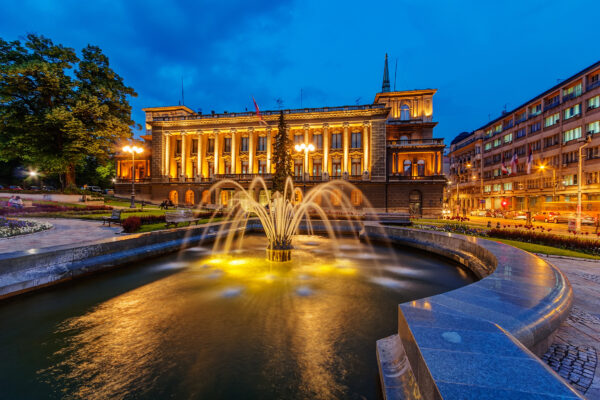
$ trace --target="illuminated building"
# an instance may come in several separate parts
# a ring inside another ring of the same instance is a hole
[[[386,56],[382,91],[377,93],[373,103],[364,105],[283,110],[292,144],[313,144],[315,150],[311,152],[293,152],[295,184],[304,191],[324,181],[336,179],[346,180],[357,186],[358,190],[348,194],[355,206],[363,207],[365,196],[376,210],[411,212],[415,215],[436,216],[441,215],[443,192],[446,180],[442,173],[443,139],[433,138],[433,99],[436,89],[391,91]],[[214,182],[224,179],[233,179],[246,187],[255,176],[262,176],[270,186],[270,178],[275,168],[271,161],[280,111],[261,111],[262,124],[255,112],[200,114],[183,105],[177,106],[145,108],[147,133],[144,137],[151,149],[152,157],[147,159],[151,167],[150,179],[141,180],[136,197],[156,201],[170,198],[176,203],[194,205],[205,203],[226,205],[234,192],[234,188],[222,188],[219,193],[209,195],[207,190]],[[117,176],[116,194],[126,195],[128,177],[121,174]]]

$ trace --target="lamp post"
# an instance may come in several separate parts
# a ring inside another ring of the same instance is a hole
[[[581,230],[581,225],[582,193],[581,183],[582,181],[582,149],[588,145],[591,141],[591,135],[587,135],[585,139],[584,139],[579,142],[584,143],[579,147],[578,154],[578,174],[577,178],[578,184],[578,200],[577,209],[576,226],[576,230],[579,231]]]
[[[310,152],[314,151],[315,149],[314,145],[312,143],[307,145],[303,143],[299,145],[298,144],[294,147],[297,152],[304,152],[305,156],[303,159],[303,181],[305,181],[306,169],[306,159],[307,159],[306,155]]]
[[[143,152],[143,148],[134,145],[130,146],[128,145],[122,148],[123,151],[132,154],[132,173],[131,180],[132,178],[131,193],[131,201],[130,208],[135,208],[135,153],[140,154]]]

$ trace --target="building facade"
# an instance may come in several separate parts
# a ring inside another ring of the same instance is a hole
[[[600,212],[600,85],[600,61],[540,94],[522,105],[470,133],[457,136],[450,145],[451,171],[447,191],[453,193],[450,204],[453,208],[467,211],[475,209],[499,209],[539,211],[576,211],[578,183],[581,179],[583,212]],[[579,149],[582,153],[580,175],[579,170]],[[531,154],[532,163],[528,163]]]
[[[321,182],[338,179],[351,182],[357,188],[351,193],[346,193],[356,207],[364,207],[368,204],[378,210],[410,212],[419,216],[437,216],[441,214],[443,194],[446,180],[442,172],[443,139],[433,138],[433,97],[435,89],[390,92],[386,58],[382,90],[371,105],[295,109],[283,111],[288,129],[287,133],[294,144],[313,144],[315,150],[311,152],[293,152],[295,183],[302,193]],[[149,172],[134,175],[145,177],[136,184],[137,196],[154,202],[169,198],[179,204],[195,205],[200,203],[227,205],[234,194],[235,188],[224,187],[217,193],[209,193],[208,188],[216,182],[225,179],[233,179],[247,188],[253,178],[259,176],[265,180],[269,189],[271,176],[275,169],[272,159],[280,111],[261,111],[261,121],[255,112],[212,114],[199,114],[185,106],[146,108],[146,143],[151,149],[152,157],[146,157],[147,165],[140,157],[139,166],[150,165]],[[128,168],[118,168],[116,194],[128,195],[131,173],[123,174]]]

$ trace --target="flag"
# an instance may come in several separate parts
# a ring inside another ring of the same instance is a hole
[[[505,164],[504,155],[504,153],[502,153],[502,157],[501,172],[503,174],[507,174],[508,172],[508,170]]]
[[[259,108],[253,96],[252,99],[255,107],[256,113],[258,117],[259,121],[259,123],[261,123],[265,125],[267,125],[267,123],[263,120],[261,115],[260,112]]]
[[[530,143],[529,145],[529,148],[527,162],[527,174],[530,174],[533,162],[532,148]]]
[[[517,173],[518,157],[516,150],[513,154],[513,156],[511,162],[511,175]]]

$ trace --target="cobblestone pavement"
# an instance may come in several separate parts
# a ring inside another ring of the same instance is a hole
[[[540,256],[559,268],[568,278],[573,288],[574,296],[573,308],[570,315],[556,333],[555,341],[543,357],[545,361],[577,390],[591,400],[600,400],[600,366],[598,366],[598,355],[600,355],[600,261],[552,256]]]
[[[88,220],[66,219],[28,218],[34,220],[52,223],[53,228],[45,231],[9,238],[0,239],[0,253],[4,253],[16,251],[23,251],[60,245],[77,244],[108,238],[114,237],[123,230],[118,226],[103,226],[101,222]]]

